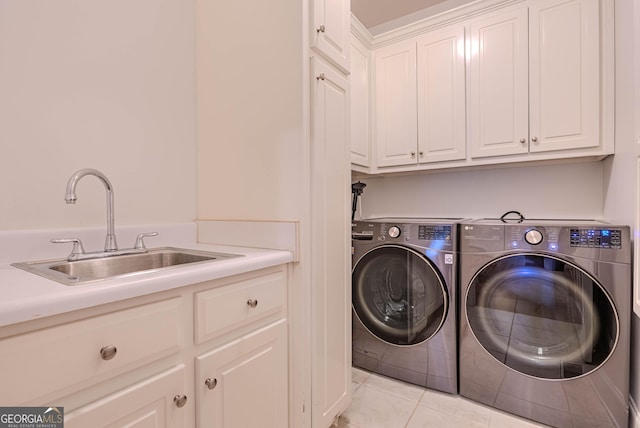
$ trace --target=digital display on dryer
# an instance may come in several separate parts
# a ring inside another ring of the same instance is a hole
[[[622,232],[618,229],[580,229],[576,228],[570,230],[570,243],[571,247],[601,248],[622,249]]]

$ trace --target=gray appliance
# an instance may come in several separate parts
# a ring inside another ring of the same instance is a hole
[[[628,423],[628,408],[631,294],[631,252],[629,227],[612,225],[595,221],[521,220],[515,223],[487,219],[461,223],[460,228],[460,353],[459,370],[461,395],[495,408],[556,427],[626,427]]]
[[[352,351],[353,365],[389,377],[449,393],[457,393],[456,257],[457,225],[453,219],[382,218],[352,222],[352,272],[353,334]]]

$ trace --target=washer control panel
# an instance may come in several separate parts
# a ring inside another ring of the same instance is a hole
[[[418,240],[443,240],[448,241],[452,239],[452,226],[448,225],[418,225]]]
[[[429,224],[414,222],[410,223],[406,223],[391,221],[356,221],[352,223],[352,241],[369,241],[373,243],[398,243],[413,244],[427,247],[431,247],[431,242],[439,242],[438,248],[443,249],[449,249],[453,247],[455,239],[455,225],[451,224]]]

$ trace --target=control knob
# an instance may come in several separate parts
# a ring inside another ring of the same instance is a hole
[[[543,239],[543,235],[542,234],[539,230],[535,229],[530,229],[525,233],[524,238],[526,242],[532,245],[537,245],[541,243]]]
[[[396,238],[400,236],[401,232],[400,228],[397,226],[391,226],[388,231],[388,235],[392,238]]]

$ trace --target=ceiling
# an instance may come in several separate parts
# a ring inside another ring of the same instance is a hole
[[[413,13],[426,8],[445,2],[447,0],[351,0],[351,9],[354,14],[367,29],[378,25]]]

